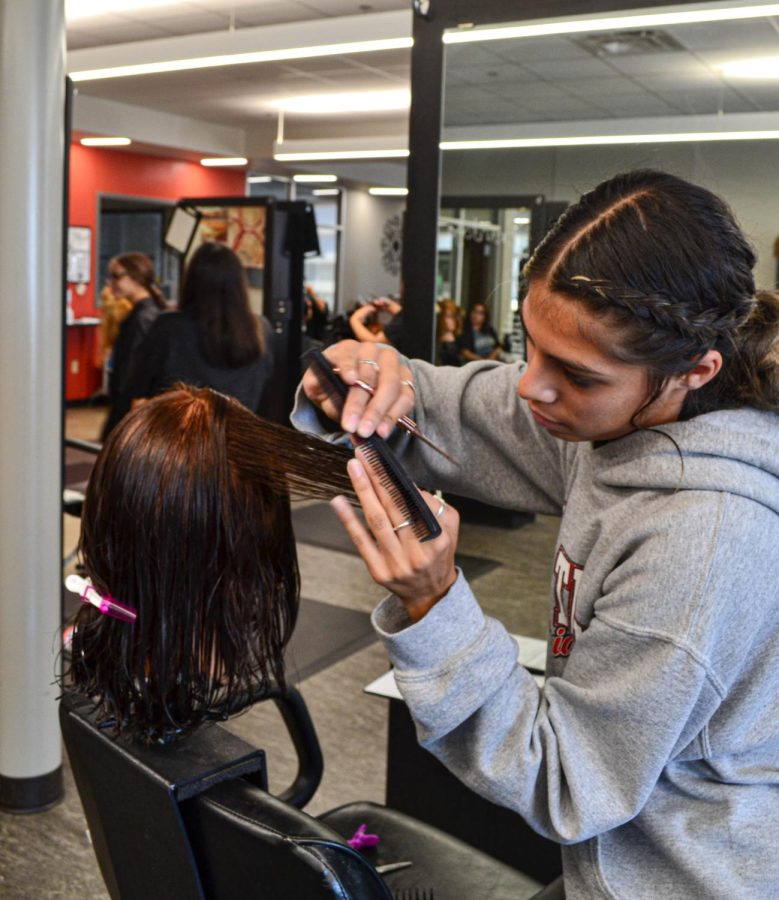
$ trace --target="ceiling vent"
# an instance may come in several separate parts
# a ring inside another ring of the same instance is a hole
[[[592,34],[574,40],[575,43],[593,55],[600,58],[609,57],[675,52],[682,51],[686,49],[677,39],[667,32],[659,30],[645,29],[641,30],[625,30]]]

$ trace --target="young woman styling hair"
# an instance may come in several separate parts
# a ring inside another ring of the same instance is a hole
[[[779,707],[771,700],[779,690],[779,553],[779,298],[754,289],[754,254],[725,203],[708,191],[669,174],[638,170],[608,180],[581,198],[559,220],[525,267],[529,286],[522,308],[528,343],[528,361],[519,368],[478,361],[457,369],[437,369],[370,344],[343,343],[326,351],[347,384],[366,380],[376,392],[351,389],[340,422],[346,431],[389,433],[398,416],[411,413],[423,431],[464,463],[457,470],[405,436],[397,438],[409,470],[430,484],[499,505],[561,515],[558,549],[552,564],[547,680],[541,689],[517,660],[515,643],[498,622],[485,617],[453,560],[459,518],[452,508],[440,510],[445,535],[422,545],[397,526],[395,511],[359,461],[348,464],[372,534],[340,500],[336,508],[376,580],[393,592],[373,614],[423,744],[474,790],[520,814],[539,832],[562,844],[566,895],[577,898],[768,897],[779,894],[779,870],[770,823],[779,822]],[[312,378],[302,384],[310,401],[333,413]],[[301,397],[296,421],[312,421],[311,409]]]

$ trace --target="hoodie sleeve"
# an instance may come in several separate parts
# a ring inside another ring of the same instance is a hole
[[[404,465],[417,483],[427,488],[449,491],[501,507],[557,515],[561,513],[565,495],[566,447],[534,423],[524,402],[517,397],[516,386],[522,370],[515,365],[491,361],[471,363],[462,367],[437,367],[418,360],[404,361],[411,367],[416,393],[416,404],[412,414],[423,433],[459,462],[460,466],[453,466],[437,453],[398,429],[392,437],[392,447],[402,456]],[[299,429],[321,434],[329,440],[337,440],[340,435],[328,434],[314,408],[299,390],[292,418],[293,425]]]
[[[542,835],[564,844],[579,842],[631,820],[642,809],[675,748],[688,742],[719,699],[703,665],[678,644],[593,619],[569,660],[564,677],[549,677],[542,690],[517,658],[516,643],[499,622],[483,615],[461,573],[449,594],[419,622],[410,624],[398,599],[392,594],[374,611],[373,622],[394,663],[396,680],[415,720],[420,743],[443,762],[462,781],[484,797],[516,811]]]

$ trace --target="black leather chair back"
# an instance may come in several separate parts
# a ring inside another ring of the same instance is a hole
[[[265,754],[216,725],[205,726],[177,745],[146,747],[127,738],[116,738],[97,725],[90,702],[66,693],[60,704],[61,729],[101,871],[112,900],[146,900],[158,897],[193,900],[239,900],[243,897],[304,900],[336,897],[345,900],[388,900],[390,892],[373,867],[332,829],[293,806],[288,799],[306,800],[314,790],[300,773],[284,800],[268,795]]]

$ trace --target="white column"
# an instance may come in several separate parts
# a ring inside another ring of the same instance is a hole
[[[0,806],[25,812],[51,804],[61,796],[61,747],[57,716],[55,674],[60,643],[62,388],[62,263],[65,47],[64,0],[0,0]]]

